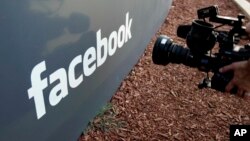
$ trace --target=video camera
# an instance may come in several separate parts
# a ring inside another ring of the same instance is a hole
[[[199,70],[207,73],[207,75],[199,85],[199,88],[206,88],[208,87],[220,91],[224,92],[226,86],[230,81],[233,77],[233,72],[221,73],[219,71],[220,68],[226,65],[228,65],[234,62],[246,60],[250,58],[250,45],[237,45],[239,42],[241,37],[248,36],[243,25],[244,15],[239,14],[237,18],[222,16],[219,15],[218,8],[217,6],[211,6],[197,10],[198,19],[193,20],[192,25],[180,25],[177,30],[177,36],[186,39],[187,48],[182,46],[175,43],[168,37],[164,35],[159,36],[156,41],[153,49],[152,58],[154,63],[160,65],[166,65],[169,63],[183,64],[187,66],[198,68]],[[224,26],[225,25],[230,26],[230,30],[216,30],[220,27]],[[233,88],[231,93],[237,93],[237,88]],[[213,73],[213,77],[209,77],[209,72]],[[215,46],[216,42],[218,44],[217,51]],[[220,24],[216,26],[211,22]]]

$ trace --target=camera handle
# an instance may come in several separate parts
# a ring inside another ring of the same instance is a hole
[[[208,77],[204,78],[198,85],[199,90],[200,89],[207,88],[211,88],[211,79]]]
[[[231,79],[229,81],[228,79],[226,80],[221,78],[228,78],[223,76],[227,75],[231,75],[231,76],[233,75],[232,72],[228,72],[230,73],[223,73],[225,74],[219,73],[215,73],[213,77],[211,79],[208,75],[208,72],[207,75],[198,85],[198,88],[201,89],[206,88],[210,88],[214,89],[218,91],[225,92],[225,88],[228,83]],[[235,87],[229,92],[232,94],[236,94],[238,90],[238,89],[239,88]],[[214,83],[217,82],[221,85],[213,84],[211,83]],[[220,83],[220,80],[224,80],[222,81]]]

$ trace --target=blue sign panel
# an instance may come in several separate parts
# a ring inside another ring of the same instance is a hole
[[[160,26],[167,14],[173,0],[138,0],[134,1],[116,0],[93,0],[89,1],[79,0],[0,0],[0,63],[1,67],[0,74],[0,114],[0,141],[8,141],[23,140],[28,141],[39,140],[43,141],[47,140],[51,141],[60,140],[76,140],[86,126],[90,119],[94,117],[99,109],[110,99],[117,89],[123,79],[131,69],[145,49],[152,36]]]

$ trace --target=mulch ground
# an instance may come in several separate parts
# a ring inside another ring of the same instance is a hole
[[[105,140],[109,141],[114,140],[122,140],[126,141],[133,140],[157,140],[196,141],[216,140],[220,141],[229,140],[229,126],[233,124],[250,124],[250,101],[237,96],[219,92],[211,89],[198,89],[197,85],[203,78],[206,75],[194,68],[190,68],[183,65],[174,64],[170,64],[166,66],[160,66],[153,64],[151,57],[152,55],[152,49],[157,36],[164,34],[169,36],[176,42],[184,46],[186,41],[176,36],[176,30],[179,24],[189,24],[196,16],[196,9],[212,5],[218,5],[220,10],[220,15],[235,16],[240,12],[234,3],[230,0],[173,0],[172,7],[165,21],[148,46],[144,54],[130,73],[122,83],[120,87],[109,103],[96,118],[92,120],[84,133],[79,139],[79,141],[91,140]]]

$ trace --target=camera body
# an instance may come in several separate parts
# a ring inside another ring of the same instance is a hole
[[[162,35],[156,40],[152,54],[152,58],[154,63],[160,65],[166,65],[169,63],[175,63],[179,64],[181,63],[187,66],[198,68],[199,70],[207,73],[211,72],[214,74],[211,78],[207,76],[199,85],[199,88],[204,88],[209,87],[216,90],[224,92],[226,86],[230,81],[233,77],[233,72],[221,73],[219,71],[220,68],[226,65],[228,65],[234,62],[246,60],[250,58],[250,46],[248,45],[241,46],[237,45],[239,41],[241,36],[246,36],[247,34],[243,25],[244,16],[239,14],[237,18],[229,17],[222,16],[218,15],[218,6],[212,6],[204,8],[197,10],[198,19],[193,20],[192,25],[180,25],[177,30],[177,36],[186,39],[187,48],[180,45],[174,43],[168,36]],[[215,29],[225,25],[232,27],[227,31],[217,30]],[[216,43],[219,43],[218,48],[216,52],[213,51]],[[237,93],[237,88],[234,88],[230,93]],[[216,26],[210,22],[218,23],[222,25]],[[208,23],[207,18],[210,18]]]

